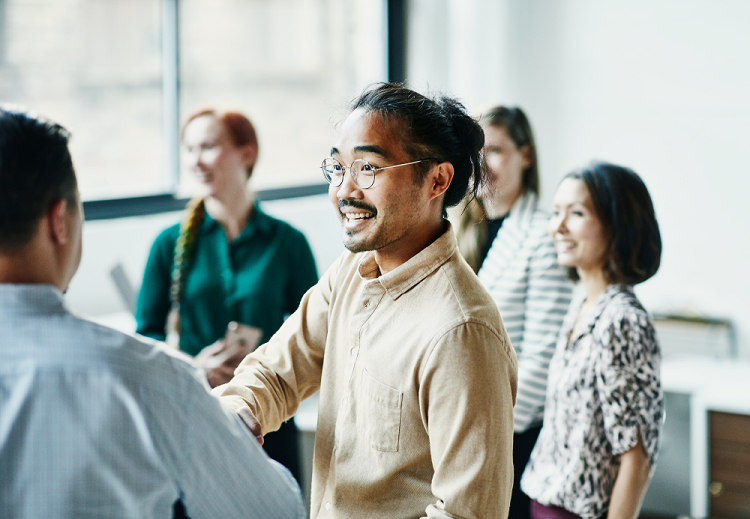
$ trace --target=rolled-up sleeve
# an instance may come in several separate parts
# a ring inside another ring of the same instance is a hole
[[[642,438],[652,466],[655,465],[662,411],[662,393],[659,377],[659,352],[654,329],[646,314],[641,312],[628,312],[617,316],[603,333],[601,339],[602,345],[596,367],[596,381],[602,407],[606,435],[614,454],[620,454],[633,448],[638,442],[639,433]]]

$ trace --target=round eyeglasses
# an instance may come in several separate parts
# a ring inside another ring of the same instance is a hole
[[[415,164],[436,159],[428,158],[401,164],[381,167],[377,167],[362,159],[355,160],[348,168],[344,166],[335,158],[326,158],[321,165],[321,169],[327,181],[332,185],[337,187],[342,185],[347,168],[348,169],[355,184],[362,189],[367,189],[373,186],[375,179],[375,172],[377,171]]]

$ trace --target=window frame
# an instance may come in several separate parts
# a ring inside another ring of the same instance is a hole
[[[183,210],[190,199],[177,197],[176,190],[179,182],[180,168],[179,145],[179,0],[162,0],[162,87],[164,144],[163,155],[164,178],[163,193],[145,196],[87,200],[83,204],[86,221],[113,219],[136,216],[144,216]],[[388,81],[404,82],[406,78],[406,0],[386,0],[386,48]],[[321,183],[265,189],[254,192],[258,201],[278,200],[323,194],[328,192],[328,183]]]

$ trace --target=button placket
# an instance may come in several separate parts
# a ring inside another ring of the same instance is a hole
[[[350,335],[351,338],[346,363],[346,370],[348,381],[352,378],[361,347],[360,343],[361,339],[362,329],[377,308],[377,301],[381,298],[384,293],[382,285],[377,281],[370,281],[365,286],[359,300],[356,304],[352,317]]]

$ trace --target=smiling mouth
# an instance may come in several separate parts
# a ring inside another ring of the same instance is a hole
[[[343,213],[344,217],[349,221],[358,221],[370,219],[374,216],[372,213],[367,213],[361,212],[359,213]]]
[[[377,211],[362,202],[354,200],[341,200],[338,205],[339,212],[344,220],[349,223],[356,223],[365,221],[374,218],[376,215]]]

